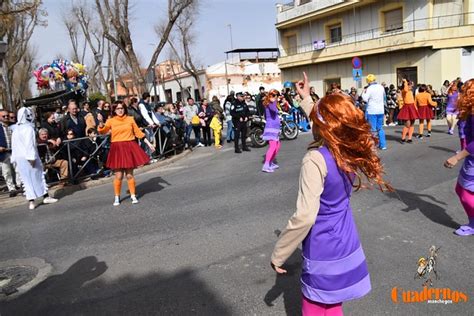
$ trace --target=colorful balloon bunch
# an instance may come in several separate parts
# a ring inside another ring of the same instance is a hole
[[[88,86],[87,81],[87,74],[85,66],[79,63],[71,62],[67,60],[58,59],[49,64],[39,65],[33,73],[36,80],[38,90],[58,90],[63,89],[74,90],[78,89],[82,90],[86,90]]]

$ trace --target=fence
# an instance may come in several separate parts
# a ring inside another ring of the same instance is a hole
[[[89,147],[85,146],[85,142],[92,142],[90,137],[77,138],[70,140],[63,140],[59,148],[49,148],[48,144],[43,143],[39,143],[38,147],[45,171],[45,176],[49,185],[55,185],[62,181],[66,181],[72,184],[75,184],[88,178],[104,175],[104,171],[106,171],[105,164],[110,143],[110,139],[109,135],[98,135],[95,139],[95,147],[92,151],[88,151]],[[181,133],[177,132],[175,137],[169,131],[175,131],[173,126],[165,124],[159,128],[155,129],[153,135],[156,145],[156,150],[153,154],[153,158],[158,159],[164,159],[171,155],[176,155],[184,146],[184,142],[181,142]],[[52,164],[59,160],[63,160],[67,161],[68,167],[68,179],[61,179],[60,174],[60,170]],[[77,156],[87,157],[84,161],[76,161]],[[4,179],[2,179],[0,184],[4,185]],[[140,141],[140,145],[144,144]],[[7,194],[7,191],[2,194]]]

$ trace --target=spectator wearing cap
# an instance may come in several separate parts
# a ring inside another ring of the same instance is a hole
[[[246,142],[247,132],[247,123],[249,116],[249,108],[245,102],[243,93],[240,92],[236,94],[236,99],[231,107],[230,113],[232,117],[232,122],[235,129],[235,139],[234,143],[235,147],[235,153],[240,153],[242,152],[239,146],[239,139],[241,139],[242,145],[242,151],[251,151],[247,146]]]
[[[384,87],[376,82],[376,78],[374,74],[369,74],[366,79],[368,86],[362,93],[362,98],[367,104],[366,113],[368,122],[371,126],[371,130],[375,137],[378,137],[379,141],[379,148],[383,150],[387,149],[386,145],[386,141],[385,134],[383,129],[384,121],[384,108],[386,96]]]

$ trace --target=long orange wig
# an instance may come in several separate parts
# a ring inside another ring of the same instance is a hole
[[[271,89],[265,96],[262,102],[262,104],[266,107],[271,103],[270,99],[272,96],[276,96],[278,99],[279,94],[280,94],[278,90],[275,89]]]
[[[391,185],[383,179],[384,170],[380,159],[376,153],[376,149],[377,141],[372,134],[370,130],[370,126],[366,120],[363,112],[355,107],[351,97],[345,95],[340,93],[336,93],[324,97],[319,101],[310,114],[310,118],[313,122],[313,133],[315,136],[315,143],[322,143],[327,146],[334,158],[339,168],[344,171],[347,175],[355,174],[358,179],[358,183],[353,185],[357,190],[368,187],[362,183],[363,175],[367,180],[369,185],[377,185],[381,191],[393,191]]]
[[[465,120],[470,115],[474,115],[474,79],[470,79],[464,83],[461,89],[457,105],[459,112],[460,119]]]

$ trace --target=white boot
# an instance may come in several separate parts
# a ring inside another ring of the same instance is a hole
[[[135,195],[131,195],[132,204],[136,204],[139,203],[139,202],[136,196]]]
[[[120,198],[119,196],[115,196],[115,197],[114,201],[113,206],[119,206],[120,204]]]

